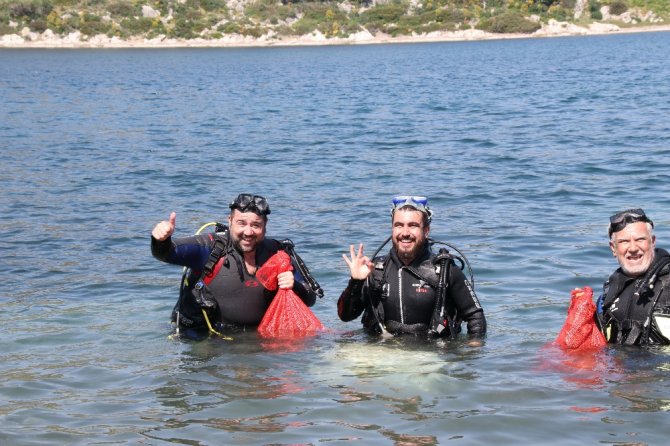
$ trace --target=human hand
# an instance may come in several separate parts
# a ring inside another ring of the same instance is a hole
[[[363,246],[362,242],[359,246],[358,252],[355,252],[354,245],[350,245],[350,250],[351,260],[344,254],[342,255],[350,270],[352,279],[362,280],[366,279],[371,273],[373,265],[369,258],[363,255]]]
[[[292,271],[286,271],[278,274],[277,277],[278,285],[280,289],[292,289],[295,281],[294,276]]]
[[[162,221],[156,225],[152,231],[152,235],[155,239],[159,241],[163,241],[170,237],[174,232],[175,228],[176,216],[176,212],[171,212],[170,216],[168,221]]]

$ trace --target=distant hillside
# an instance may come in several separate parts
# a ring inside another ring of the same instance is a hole
[[[550,21],[566,22],[584,26],[594,22],[612,23],[622,27],[670,23],[670,1],[663,0],[355,0],[340,2],[323,1],[253,0],[0,0],[0,35],[16,35],[29,41],[37,32],[42,36],[72,36],[83,41],[99,35],[121,39],[219,39],[229,35],[245,36],[270,40],[317,33],[327,38],[352,36],[358,33],[381,34],[392,36],[428,34],[434,32],[476,29],[496,33],[532,33]]]

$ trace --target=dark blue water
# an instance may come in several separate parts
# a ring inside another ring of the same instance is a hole
[[[656,223],[658,246],[670,248],[670,33],[636,35],[434,44],[280,49],[61,50],[0,50],[0,271],[4,280],[0,350],[0,444],[141,444],[145,445],[292,444],[665,444],[669,406],[670,349],[612,349],[577,359],[543,348],[561,329],[572,287],[599,286],[616,265],[606,243],[607,216],[622,208],[643,206]],[[327,294],[313,309],[330,331],[286,349],[262,342],[252,332],[228,342],[215,339],[197,343],[171,339],[168,318],[177,293],[180,268],[157,263],[149,253],[149,233],[154,224],[176,210],[178,234],[191,234],[204,222],[225,218],[228,203],[239,191],[267,195],[272,207],[268,236],[292,238]],[[436,213],[431,236],[453,243],[468,255],[490,326],[486,345],[475,349],[460,341],[425,345],[404,339],[379,342],[361,333],[358,322],[341,323],[334,305],[349,276],[341,256],[351,243],[365,242],[369,255],[390,232],[389,199],[397,193],[427,194]]]

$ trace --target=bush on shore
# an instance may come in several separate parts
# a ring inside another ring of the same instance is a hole
[[[63,36],[79,30],[84,39],[99,34],[124,38],[137,37],[151,38],[160,35],[180,39],[207,38],[220,38],[228,33],[259,37],[272,32],[279,35],[304,35],[318,31],[327,37],[346,37],[363,30],[395,36],[475,28],[495,33],[533,33],[549,20],[572,21],[577,0],[422,0],[418,3],[405,0],[349,0],[343,4],[333,0],[234,0],[180,0],[0,0],[0,36],[7,34],[19,34],[25,26],[36,33],[51,30],[54,34]],[[601,7],[608,6],[611,14],[619,15],[633,8],[640,10],[653,10],[659,17],[670,18],[670,0],[588,0],[585,17],[592,20],[602,20]],[[538,17],[529,21],[531,15]]]
[[[628,6],[626,2],[622,0],[615,0],[611,2],[609,6],[609,10],[610,14],[615,15],[620,15],[624,13],[628,10]]]
[[[519,12],[509,12],[501,15],[488,18],[483,20],[477,24],[477,28],[486,31],[494,33],[519,33],[530,34],[540,29],[542,27],[539,23],[531,21],[525,18]]]

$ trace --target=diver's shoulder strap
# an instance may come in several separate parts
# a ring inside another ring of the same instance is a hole
[[[668,259],[660,269],[657,275],[658,279],[656,280],[660,280],[661,285],[660,289],[654,291],[654,299],[653,303],[650,307],[650,313],[654,312],[656,307],[660,302],[662,306],[663,305],[670,305],[670,259]]]
[[[390,255],[384,255],[376,257],[372,259],[373,266],[373,270],[369,276],[368,283],[373,288],[381,288],[387,281],[388,265],[390,261]]]
[[[207,234],[210,240],[214,241],[214,245],[206,262],[202,271],[193,271],[189,268],[185,267],[181,279],[179,296],[177,301],[173,310],[173,320],[177,325],[192,326],[202,323],[203,319],[200,315],[200,309],[204,309],[203,303],[196,295],[195,304],[191,304],[186,300],[187,290],[193,287],[197,294],[204,284],[209,284],[216,274],[225,260],[226,256],[226,250],[229,243],[229,236],[228,227],[224,224],[217,222],[211,222],[202,226],[196,231],[196,235],[200,234],[207,228],[213,226],[215,232]],[[196,305],[200,308],[195,313],[194,308],[190,308],[189,316],[186,315],[182,308],[183,305],[188,306]],[[215,303],[209,302],[210,307]],[[193,286],[188,282],[193,281]]]
[[[228,233],[223,234],[219,233],[210,234],[210,238],[214,241],[214,244],[208,259],[203,268],[201,276],[202,280],[206,282],[206,284],[211,281],[218,271],[217,264],[220,269],[220,264],[225,261],[228,247],[228,242],[229,238],[223,236]]]
[[[282,250],[284,250],[291,258],[299,270],[299,271],[310,287],[317,295],[321,299],[324,295],[324,291],[310,272],[308,268],[300,256],[296,253],[294,243],[289,239],[285,239],[278,242]]]

